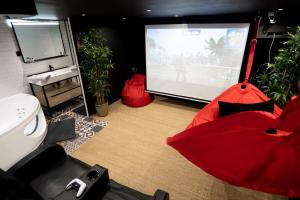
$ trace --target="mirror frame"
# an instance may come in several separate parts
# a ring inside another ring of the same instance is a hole
[[[59,31],[61,38],[62,43],[64,51],[64,54],[62,55],[60,55],[48,57],[37,59],[31,62],[32,61],[26,61],[23,55],[23,54],[16,32],[14,25],[15,22],[10,22],[18,47],[17,55],[22,57],[23,62],[28,64],[29,63],[33,63],[37,62],[51,59],[56,58],[63,57],[67,56],[66,52],[66,48],[64,42],[62,34],[61,26],[59,22],[62,20],[42,20],[38,19],[40,20],[23,20],[17,23],[39,22],[43,23],[44,22],[58,22]]]

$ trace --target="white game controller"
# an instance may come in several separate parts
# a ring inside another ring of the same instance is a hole
[[[66,186],[66,190],[69,190],[75,188],[73,189],[77,190],[77,192],[76,197],[78,198],[82,195],[86,188],[86,183],[85,183],[81,180],[77,178],[75,179],[74,179]]]

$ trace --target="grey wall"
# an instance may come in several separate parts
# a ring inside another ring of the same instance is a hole
[[[24,92],[26,89],[24,81],[22,64],[20,60],[16,55],[17,49],[14,40],[12,30],[6,22],[6,20],[0,18],[0,98],[12,95],[20,92]]]

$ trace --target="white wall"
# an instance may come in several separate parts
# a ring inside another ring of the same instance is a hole
[[[6,20],[0,18],[0,98],[8,96],[21,92],[27,89],[24,84],[23,70],[22,65],[20,59],[16,55],[17,49],[14,42],[13,34],[11,29],[6,22]]]
[[[68,42],[67,33],[64,25],[61,26],[63,40],[64,42],[66,53],[68,56],[41,61],[33,63],[24,63],[22,57],[17,57],[16,53],[18,50],[18,46],[16,42],[15,36],[11,28],[8,24],[5,19],[0,17],[0,98],[12,95],[21,92],[25,92],[30,93],[28,84],[25,77],[32,74],[43,72],[49,70],[49,65],[51,65],[55,68],[59,68],[73,65],[73,63],[70,51],[70,47]]]

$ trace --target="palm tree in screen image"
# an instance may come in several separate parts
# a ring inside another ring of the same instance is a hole
[[[216,41],[214,38],[209,38],[211,39],[204,41],[206,42],[206,46],[205,48],[210,51],[209,59],[212,64],[220,64],[221,62],[224,58],[224,53],[225,41],[223,36]]]

